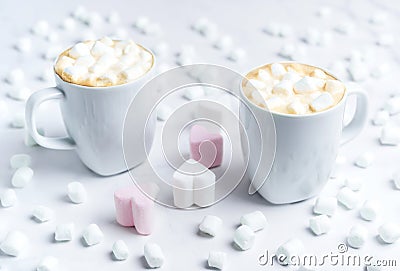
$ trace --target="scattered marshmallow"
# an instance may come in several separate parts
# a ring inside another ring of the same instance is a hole
[[[110,24],[112,25],[116,25],[120,23],[121,19],[119,13],[116,11],[111,11],[109,15],[106,17],[106,21]]]
[[[393,179],[392,177],[395,187],[398,189],[400,189],[400,171],[395,172],[393,175]]]
[[[387,63],[382,63],[384,64],[378,64],[378,65],[373,67],[370,72],[371,76],[378,79],[389,74],[392,70],[392,69],[391,65]]]
[[[7,189],[1,193],[0,196],[0,201],[2,206],[6,208],[14,206],[17,202],[17,197],[15,191],[12,189]]]
[[[68,184],[67,189],[67,193],[70,200],[74,203],[79,204],[85,202],[87,198],[87,193],[82,183],[78,182],[72,182]]]
[[[255,234],[254,232],[249,226],[245,225],[241,225],[241,226],[237,228],[234,234],[234,241],[237,246],[242,250],[246,250],[250,249],[253,245],[255,241]]]
[[[16,257],[20,255],[26,248],[28,245],[28,239],[25,234],[21,232],[16,230],[12,230],[7,234],[5,238],[0,244],[0,250],[7,255]]]
[[[381,144],[384,145],[398,145],[400,142],[400,127],[390,124],[388,124],[384,126],[381,132],[380,141]]]
[[[163,264],[165,260],[165,258],[161,249],[159,245],[155,243],[146,243],[144,247],[144,255],[149,267],[154,268],[160,268]]]
[[[214,47],[220,50],[225,51],[229,49],[233,46],[233,41],[231,36],[225,35],[220,37],[215,41]]]
[[[358,206],[359,201],[359,197],[354,191],[347,187],[342,187],[337,195],[337,200],[348,209],[353,209]]]
[[[303,252],[304,250],[304,246],[301,240],[294,238],[289,240],[278,248],[276,252],[278,262],[282,265],[287,265],[292,264],[291,259],[294,257],[300,256]]]
[[[164,42],[160,42],[152,48],[155,55],[159,57],[165,57],[167,54],[169,50],[169,46],[168,43]]]
[[[34,171],[29,167],[25,166],[17,169],[13,175],[11,181],[11,185],[12,183],[13,187],[20,188],[24,188],[31,180],[34,174]]]
[[[385,106],[384,104],[384,109],[388,111],[390,115],[394,115],[400,112],[400,96],[395,96],[386,101]]]
[[[223,270],[225,266],[226,268],[227,259],[227,255],[225,252],[215,251],[211,251],[209,252],[208,261],[208,266],[212,268],[217,268],[215,269]]]
[[[58,259],[52,256],[46,256],[46,257],[42,259],[38,266],[37,265],[36,271],[55,271],[59,269],[59,263]]]
[[[62,50],[59,45],[54,45],[56,46],[51,46],[47,48],[43,55],[42,54],[43,59],[47,60],[51,60],[52,61],[56,59],[59,54]]]
[[[55,241],[61,242],[62,241],[71,241],[73,238],[74,233],[74,229],[75,227],[73,223],[67,223],[65,224],[60,224],[56,226],[55,235]]]
[[[122,240],[118,240],[113,244],[112,249],[112,251],[115,258],[116,259],[120,261],[126,260],[129,256],[129,251],[128,247],[124,241]]]
[[[12,169],[17,169],[21,167],[29,167],[31,164],[31,156],[27,154],[14,154],[10,159],[10,165]]]
[[[352,178],[346,178],[344,181],[344,185],[354,191],[358,191],[362,188],[363,182],[360,178],[354,177],[350,177]]]
[[[334,30],[338,32],[339,33],[346,35],[350,34],[354,31],[355,27],[353,23],[347,22],[341,22],[341,23],[336,26],[335,26]]]
[[[376,113],[372,121],[372,123],[376,126],[381,126],[385,125],[388,121],[390,116],[389,112],[385,110],[381,110]]]
[[[329,93],[325,92],[316,97],[310,104],[310,106],[315,112],[319,112],[327,109],[334,105],[334,100],[331,94]]]
[[[394,44],[395,40],[395,36],[393,34],[389,33],[380,33],[378,37],[376,43],[377,45],[382,46],[392,46]]]
[[[231,50],[229,54],[228,55],[228,59],[232,61],[237,62],[244,60],[246,57],[247,53],[244,49],[240,48],[236,48],[236,49]]]
[[[376,11],[378,12],[373,13],[369,19],[369,22],[372,24],[377,25],[381,25],[387,22],[388,16],[388,14],[384,12],[380,11]]]
[[[324,234],[330,231],[331,227],[331,223],[330,218],[326,215],[319,215],[315,217],[314,217],[309,220],[309,226],[313,233],[318,236],[319,235]]]
[[[31,51],[32,43],[30,38],[28,37],[23,37],[19,39],[18,39],[15,45],[15,49],[22,53],[26,53]]]
[[[34,208],[32,212],[32,215],[35,220],[41,223],[51,220],[54,214],[52,210],[50,208],[40,205]]]
[[[206,216],[205,216],[199,226],[199,230],[202,232],[214,237],[215,236],[216,236],[220,229],[222,225],[222,219],[216,216],[208,215]]]
[[[148,24],[141,30],[143,34],[148,35],[156,35],[160,33],[161,31],[161,26],[157,23],[151,22]]]
[[[246,225],[250,227],[254,232],[256,232],[265,228],[267,224],[267,222],[266,218],[262,212],[260,211],[255,211],[244,215],[240,218],[240,222],[242,225]]]
[[[144,16],[139,16],[141,17],[138,17],[134,23],[134,25],[137,29],[142,30],[146,27],[147,27],[147,26],[150,22],[149,18]]]
[[[60,28],[61,28],[67,31],[71,31],[75,29],[76,25],[76,23],[74,19],[69,17],[67,18],[65,18],[62,22],[60,26]]]
[[[286,37],[291,35],[293,31],[292,27],[289,25],[279,23],[275,22],[271,22],[264,27],[263,31],[268,34],[272,36],[281,37]]]
[[[7,96],[15,100],[20,101],[25,101],[28,99],[32,92],[28,87],[20,86],[16,86],[14,87],[9,89],[8,93],[7,91]]]
[[[322,7],[317,11],[317,15],[320,17],[324,18],[329,16],[330,14],[331,16],[332,11],[330,7],[324,6]]]
[[[390,244],[396,242],[400,237],[400,226],[397,225],[393,223],[386,223],[382,225],[381,225],[378,230],[378,233],[381,239],[386,243]]]
[[[10,84],[13,85],[19,85],[23,82],[25,78],[25,74],[22,69],[18,68],[14,69],[12,69],[7,75],[5,78],[5,81]]]
[[[53,43],[59,40],[59,36],[57,32],[53,31],[52,31],[48,33],[45,38],[46,38],[46,40],[52,43]]]
[[[24,128],[25,126],[25,113],[20,111],[17,112],[13,114],[15,115],[13,115],[10,123],[10,127],[18,129]]]
[[[83,235],[83,237],[85,241],[88,246],[92,246],[98,244],[103,240],[104,236],[104,235],[100,228],[95,224],[91,224],[84,230]]]
[[[33,34],[41,37],[45,37],[48,33],[50,28],[48,22],[44,20],[39,20],[41,21],[36,22],[33,26],[31,30]]]
[[[376,219],[380,210],[380,206],[379,202],[372,200],[367,200],[363,205],[360,210],[360,215],[364,220],[368,221],[372,221]]]
[[[374,160],[374,156],[373,154],[369,152],[366,152],[357,157],[355,161],[355,165],[361,168],[366,168],[370,166]]]
[[[160,105],[157,109],[157,119],[161,121],[165,121],[171,116],[173,112],[172,108],[167,105]]]
[[[337,207],[337,199],[334,197],[319,197],[316,201],[314,206],[313,211],[316,215],[317,214],[332,216],[335,214]]]
[[[350,63],[347,69],[350,75],[352,80],[357,82],[366,80],[366,79],[370,78],[369,73],[369,71],[366,66],[364,62],[356,61],[351,63]]]
[[[358,225],[352,227],[347,237],[347,241],[348,245],[352,247],[357,249],[362,247],[365,243],[368,236],[368,232],[366,228],[364,226]]]

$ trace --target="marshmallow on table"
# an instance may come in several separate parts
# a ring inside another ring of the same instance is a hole
[[[208,266],[212,268],[217,268],[215,269],[223,270],[226,265],[227,259],[227,255],[225,252],[215,251],[211,251],[209,252],[208,261]]]
[[[376,126],[381,126],[386,124],[389,119],[390,115],[388,111],[384,110],[381,110],[376,113],[372,121],[372,123]]]
[[[19,39],[18,40],[14,47],[20,52],[22,53],[26,53],[30,51],[32,46],[32,43],[30,38],[28,37],[23,37]]]
[[[347,242],[349,245],[350,246],[354,248],[361,248],[365,243],[368,236],[368,232],[366,228],[364,226],[358,225],[352,227],[347,237]]]
[[[36,221],[41,223],[46,222],[52,219],[53,215],[53,211],[49,208],[44,206],[38,205],[40,206],[37,206],[33,209],[32,214],[33,217]]]
[[[336,211],[337,207],[337,199],[334,197],[319,197],[316,201],[313,210],[314,213],[324,215],[333,216]]]
[[[280,246],[277,250],[275,254],[277,257],[278,262],[282,265],[287,265],[292,264],[290,260],[294,257],[300,256],[303,252],[304,250],[304,246],[301,240],[294,238],[289,240]]]
[[[337,195],[337,200],[348,209],[353,209],[358,206],[359,200],[359,196],[354,191],[347,187],[342,187]]]
[[[24,101],[28,99],[32,92],[31,89],[28,88],[23,86],[15,86],[17,87],[10,88],[8,92],[7,91],[7,96],[15,100],[20,101]]]
[[[261,211],[255,211],[244,215],[240,218],[240,222],[242,225],[246,225],[250,227],[254,232],[264,229],[266,227],[267,223],[266,217],[264,215]]]
[[[400,142],[400,127],[395,126],[391,124],[389,124],[384,126],[381,132],[380,141],[381,144],[384,145],[398,145]]]
[[[374,159],[374,155],[373,154],[369,152],[365,152],[357,157],[355,161],[355,165],[361,168],[366,168],[370,166]]]
[[[393,223],[386,223],[382,225],[381,225],[378,230],[378,233],[381,239],[386,243],[390,244],[396,242],[400,237],[400,226]]]
[[[48,256],[44,258],[43,258],[39,264],[36,269],[36,271],[55,271],[59,269],[59,263],[58,259],[52,256]]]
[[[33,34],[43,37],[46,36],[49,31],[49,24],[48,22],[44,20],[39,20],[41,21],[36,22],[33,26],[31,30]]]
[[[389,112],[390,115],[394,115],[400,112],[400,96],[396,96],[387,100],[384,106],[384,109]]]
[[[87,193],[82,183],[78,182],[72,182],[67,185],[67,194],[71,202],[78,204],[85,202],[87,198]]]
[[[12,117],[10,124],[11,127],[13,128],[20,129],[25,127],[25,116],[24,112],[16,112]]]
[[[400,189],[400,171],[395,172],[393,175],[393,179],[392,177],[395,187],[398,189]]]
[[[234,234],[234,241],[237,246],[242,250],[246,250],[250,249],[253,245],[255,241],[255,234],[254,232],[249,226],[245,225],[240,225],[236,230]]]
[[[16,230],[9,231],[5,238],[0,244],[0,250],[7,255],[16,257],[27,247],[28,243],[28,239],[25,234],[21,232]]]
[[[331,223],[330,218],[326,215],[319,215],[315,217],[314,217],[309,220],[309,226],[313,233],[318,236],[319,235],[324,234],[330,231],[331,227]]]
[[[60,224],[56,226],[55,235],[55,241],[60,241],[58,242],[65,241],[71,241],[73,237],[75,227],[73,223],[68,223],[64,224]]]
[[[246,56],[247,54],[245,50],[241,48],[237,48],[232,50],[231,50],[229,54],[228,55],[228,59],[237,62],[243,60]]]
[[[98,244],[103,241],[104,235],[100,228],[95,224],[89,224],[91,225],[87,226],[83,233],[83,237],[85,241],[88,246],[92,246]]]
[[[200,225],[199,226],[199,230],[211,236],[216,236],[219,231],[221,227],[223,222],[222,221],[219,217],[210,215],[208,215],[204,217]]]
[[[384,46],[392,46],[395,41],[395,36],[390,33],[380,33],[378,37],[376,43],[377,45]]]
[[[11,184],[12,182],[13,187],[19,188],[23,188],[24,187],[30,182],[32,178],[34,173],[32,169],[30,167],[24,166],[25,167],[21,167],[16,170],[12,177]]]
[[[350,178],[346,178],[344,181],[344,185],[354,191],[359,191],[362,187],[363,183],[361,179],[356,177],[352,177]]]
[[[27,154],[14,154],[10,159],[10,165],[12,169],[17,169],[21,167],[29,167],[31,164],[31,156]]]
[[[225,51],[231,48],[233,44],[233,41],[231,36],[225,35],[217,39],[214,45],[215,48]]]
[[[113,244],[112,249],[112,251],[115,258],[116,259],[122,261],[122,260],[126,260],[129,256],[129,250],[126,244],[123,240],[118,240]]]
[[[217,133],[212,133],[208,132],[206,128],[202,126],[198,125],[192,125],[190,132],[190,150],[191,158],[197,161],[205,166],[205,167],[210,168],[220,166],[222,162],[223,152],[223,139],[221,135]]]
[[[378,215],[380,209],[380,205],[379,202],[372,200],[367,200],[363,205],[361,209],[360,210],[360,216],[365,220],[370,221],[375,220]]]
[[[17,197],[15,191],[12,189],[7,189],[1,193],[0,196],[0,202],[2,206],[6,208],[11,207],[15,205],[17,201]]]
[[[159,245],[154,243],[146,243],[144,247],[144,255],[149,267],[154,268],[158,268],[162,266],[165,260],[165,258],[161,249]]]
[[[12,69],[7,75],[5,78],[5,81],[10,84],[12,85],[16,85],[20,84],[24,81],[25,75],[22,69],[18,68],[14,69]]]
[[[76,23],[75,20],[69,17],[68,17],[64,19],[61,24],[60,27],[61,28],[67,31],[71,31],[72,30],[76,27]]]

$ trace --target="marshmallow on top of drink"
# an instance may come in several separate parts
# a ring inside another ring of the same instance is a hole
[[[299,115],[315,113],[326,110],[339,103],[343,97],[345,90],[344,84],[335,78],[320,69],[307,65],[296,63],[274,63],[254,70],[246,75],[246,79],[243,84],[243,90],[248,99],[258,106],[265,108],[273,112]]]
[[[56,73],[65,81],[79,85],[97,87],[104,87],[123,84],[135,80],[148,72],[154,64],[153,55],[147,50],[131,40],[113,40],[107,37],[104,37],[98,40],[91,40],[78,43],[61,54],[56,61],[55,68]]]

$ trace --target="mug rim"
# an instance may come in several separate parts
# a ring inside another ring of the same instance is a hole
[[[318,116],[329,112],[334,110],[338,107],[345,102],[348,92],[346,86],[342,97],[339,102],[335,105],[326,110],[309,114],[291,114],[271,111],[266,108],[261,107],[252,102],[245,94],[243,90],[243,80],[247,79],[247,75],[252,71],[259,69],[263,67],[271,65],[275,63],[286,64],[298,64],[314,68],[319,69],[323,71],[330,76],[344,84],[341,79],[340,81],[336,76],[322,68],[313,65],[295,61],[281,61],[277,62],[273,62],[257,66],[251,69],[246,74],[241,81],[240,86],[240,90],[247,102],[259,109],[269,113],[280,117],[293,118],[302,118]]]
[[[129,85],[130,84],[135,83],[139,81],[154,70],[156,59],[155,54],[149,49],[140,44],[135,42],[137,45],[151,54],[153,59],[151,67],[147,70],[148,71],[132,81],[127,82],[122,84],[107,86],[87,86],[74,83],[63,80],[59,74],[55,71],[55,65],[57,62],[62,53],[72,48],[72,46],[63,51],[60,55],[56,58],[52,67],[53,72],[57,80],[56,81],[56,85],[58,80],[63,83],[71,85],[71,86],[85,90],[90,90],[97,89],[107,91],[107,90],[111,90],[115,91],[117,88]],[[123,41],[121,40],[113,40],[116,41]]]

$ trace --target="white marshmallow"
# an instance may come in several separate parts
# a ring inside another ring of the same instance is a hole
[[[83,237],[85,241],[88,246],[92,246],[98,244],[103,241],[104,235],[98,225],[94,224],[90,224],[84,231],[83,233]]]
[[[308,44],[314,46],[321,45],[322,43],[322,34],[319,30],[312,28],[308,28],[303,38],[304,41]]]
[[[380,11],[376,11],[378,12],[373,13],[371,17],[369,19],[370,24],[381,25],[387,22],[388,16],[388,14],[384,12]]]
[[[274,110],[272,109],[277,108],[285,105],[285,101],[281,98],[276,96],[274,96],[262,103],[266,103],[269,110]]]
[[[20,101],[25,101],[28,99],[32,92],[30,88],[22,86],[15,86],[17,87],[10,88],[8,92],[7,91],[7,96],[13,99]]]
[[[306,113],[309,106],[297,100],[294,101],[287,105],[287,111],[291,114],[297,114],[299,115],[304,114]]]
[[[217,38],[218,34],[218,29],[216,24],[209,22],[205,24],[204,24],[200,30],[199,29],[199,33],[209,40],[212,41],[213,41]]]
[[[273,87],[272,91],[274,94],[289,95],[293,95],[293,84],[291,81],[287,80],[283,80],[281,81]]]
[[[36,271],[55,271],[59,269],[59,263],[58,259],[52,256],[48,256],[41,260],[41,261],[38,266],[37,265]]]
[[[46,39],[46,40],[53,43],[59,40],[59,36],[57,32],[53,31],[52,31],[48,33],[47,32]]]
[[[112,50],[112,48],[106,45],[100,41],[96,41],[90,51],[91,55],[96,56],[94,57],[99,57],[107,53],[110,53]]]
[[[271,72],[272,76],[278,79],[279,79],[287,72],[285,67],[282,64],[278,63],[273,63],[271,66]]]
[[[16,112],[12,117],[10,124],[11,127],[14,128],[18,128],[18,129],[26,127],[25,126],[25,113],[23,112]]]
[[[115,73],[111,72],[107,72],[100,76],[99,76],[97,80],[102,82],[107,85],[115,85],[118,79],[117,75]]]
[[[271,79],[271,75],[269,71],[264,69],[259,69],[257,73],[257,76],[258,80],[263,81],[265,82],[270,80]]]
[[[144,16],[139,16],[141,17],[138,17],[134,23],[134,25],[137,29],[141,30],[145,28],[150,22],[149,18]]]
[[[31,51],[32,43],[30,38],[28,37],[23,37],[19,39],[18,38],[16,45],[15,43],[15,47],[19,52],[23,53],[26,53]]]
[[[225,266],[226,268],[227,258],[227,254],[223,252],[217,251],[211,251],[209,252],[208,261],[208,266],[212,268],[217,268],[215,269],[223,270]]]
[[[160,33],[161,33],[161,26],[157,23],[150,22],[149,24],[148,24],[141,30],[143,34],[150,35],[156,35]]]
[[[320,69],[315,69],[311,72],[311,76],[314,77],[322,79],[326,79],[327,76],[325,72]],[[334,81],[338,81],[336,80],[331,80]]]
[[[388,111],[390,115],[392,115],[396,114],[400,112],[400,96],[395,96],[386,101],[385,106],[384,104],[384,109]]]
[[[324,6],[322,7],[317,11],[317,15],[320,17],[324,18],[329,16],[330,15],[332,11],[330,7]]]
[[[337,199],[334,197],[319,197],[316,201],[314,206],[313,211],[316,215],[317,214],[332,216],[335,214],[337,207]]]
[[[157,45],[153,47],[153,50],[154,54],[160,57],[165,57],[167,55],[169,48],[169,47],[168,43],[164,42],[161,42],[157,44]]]
[[[96,61],[91,55],[85,55],[87,56],[82,56],[77,58],[75,62],[75,65],[83,66],[88,68],[89,67],[93,65]]]
[[[165,258],[161,249],[159,245],[155,243],[146,243],[144,247],[144,255],[149,267],[154,268],[158,268],[162,266],[165,260]]]
[[[359,202],[359,198],[358,194],[357,194],[349,188],[347,187],[342,187],[337,195],[337,200],[348,209],[352,209],[356,208]]]
[[[14,206],[17,202],[17,197],[15,191],[12,189],[7,189],[1,193],[0,196],[0,201],[2,206],[6,208]]]
[[[278,263],[282,265],[287,265],[292,264],[291,259],[294,257],[300,256],[303,252],[304,250],[304,246],[301,240],[294,238],[289,240],[283,244],[279,247],[278,248],[275,254],[277,257]]]
[[[254,232],[249,226],[245,225],[240,225],[236,230],[234,234],[234,241],[237,246],[242,250],[247,250],[251,248],[254,244],[255,240],[255,234]]]
[[[83,20],[84,23],[91,27],[95,27],[102,23],[103,21],[103,19],[101,15],[97,12],[89,12],[88,16]]]
[[[76,24],[75,20],[69,17],[68,17],[66,18],[62,21],[62,22],[60,26],[61,28],[67,31],[71,31],[71,30],[75,29],[76,25]]]
[[[139,77],[143,74],[143,68],[141,66],[137,65],[122,71],[122,73],[123,77],[127,79],[126,80],[130,81],[135,79]]]
[[[129,251],[128,247],[124,241],[122,240],[118,240],[113,244],[112,248],[112,251],[115,258],[116,259],[121,261],[126,260],[129,256]]]
[[[5,78],[5,81],[10,84],[14,85],[18,85],[22,83],[24,81],[25,77],[25,75],[22,69],[18,68],[14,69],[12,69],[7,75]]]
[[[313,233],[318,236],[319,235],[324,234],[330,231],[331,227],[331,223],[330,218],[326,215],[319,215],[315,217],[314,217],[309,220],[309,226]]]
[[[393,34],[389,33],[380,33],[376,42],[377,45],[384,46],[392,46],[395,42],[395,36]]]
[[[357,157],[355,161],[355,165],[361,168],[366,168],[370,166],[374,160],[374,156],[373,154],[369,152],[365,152]]]
[[[7,255],[16,257],[20,255],[26,248],[28,245],[28,239],[25,234],[21,232],[16,230],[12,230],[6,235],[5,239],[1,242],[0,246],[0,250]]]
[[[285,73],[282,78],[282,80],[287,80],[292,82],[293,84],[297,82],[303,78],[298,74],[299,73],[292,71],[288,71],[290,72]]]
[[[215,203],[215,185],[216,177],[214,173],[207,168],[200,164],[199,165],[202,173],[194,176],[193,179],[193,203],[200,207],[204,207],[209,206]]]
[[[392,177],[395,187],[398,189],[400,189],[400,171],[395,172],[393,175],[393,179]]]
[[[369,271],[383,271],[383,268],[375,263],[370,263],[370,264],[366,266],[366,270]]]
[[[265,228],[267,224],[267,220],[263,213],[260,211],[255,211],[244,215],[240,218],[240,222],[242,225],[246,225],[250,227],[254,232],[256,232]]]
[[[229,49],[233,46],[233,41],[231,36],[225,35],[220,37],[215,41],[214,47],[223,51],[225,51]]]
[[[379,202],[372,200],[367,200],[363,205],[361,209],[360,210],[360,215],[364,220],[368,221],[372,221],[376,219],[380,210],[380,206]]]
[[[251,90],[257,89],[258,90],[262,90],[266,88],[267,86],[264,82],[256,79],[249,79],[246,84],[246,88],[249,88]]]
[[[348,245],[352,247],[357,249],[362,247],[365,243],[368,236],[368,232],[366,228],[364,226],[358,225],[352,227],[347,237],[347,241]]]
[[[86,67],[82,66],[69,66],[64,69],[63,74],[64,74],[71,78],[72,81],[78,81],[87,76],[88,70]]]
[[[400,142],[400,127],[398,127],[392,124],[388,124],[384,126],[381,132],[380,141],[381,144],[384,145],[398,145]]]
[[[388,111],[384,110],[381,110],[376,113],[372,121],[372,123],[376,126],[381,126],[386,124],[389,119],[390,116]]]
[[[299,94],[303,93],[312,92],[319,90],[323,84],[322,85],[323,80],[320,79],[307,76],[306,76],[299,80],[294,84],[294,91]]]
[[[159,107],[157,109],[157,119],[161,121],[165,121],[166,120],[171,116],[173,112],[172,108],[167,105],[159,105]]]
[[[325,90],[331,93],[332,94],[339,93],[343,93],[345,91],[345,87],[343,83],[338,80],[327,80],[325,86]]]
[[[24,188],[31,180],[34,174],[34,171],[29,167],[25,166],[17,169],[13,175],[11,181],[11,185],[12,183],[13,187],[20,188]]]
[[[78,6],[71,14],[71,16],[79,20],[83,20],[84,19],[88,16],[88,12],[86,8],[83,6]]]
[[[17,169],[21,167],[27,167],[31,165],[31,156],[27,154],[14,154],[10,159],[10,165],[12,169]]]
[[[78,182],[72,182],[68,184],[67,189],[67,193],[70,200],[74,203],[79,204],[85,202],[87,198],[87,193],[85,188],[82,183]]]
[[[32,28],[31,30],[33,34],[43,37],[46,36],[50,28],[48,22],[44,20],[39,20],[41,21],[36,22]]]
[[[196,31],[199,32],[210,23],[208,18],[203,18],[205,17],[197,19],[192,25],[191,28]]]
[[[296,54],[296,48],[294,44],[288,43],[290,44],[285,44],[283,45],[278,53],[279,56],[286,58],[290,60],[294,60],[294,58]]]
[[[216,236],[219,231],[221,227],[223,222],[222,221],[219,217],[210,215],[206,215],[208,216],[205,216],[199,226],[199,230],[202,232],[207,234],[211,236]]]
[[[273,22],[271,22],[264,27],[263,31],[268,34],[272,36],[279,36],[281,27],[279,23]]]
[[[38,77],[41,81],[48,82],[50,82],[54,80],[54,72],[53,68],[47,68],[43,70],[42,70]]]
[[[69,56],[76,59],[77,58],[82,56],[89,55],[90,53],[90,48],[88,44],[84,43],[81,42],[74,45],[69,52]]]
[[[316,112],[319,112],[325,110],[334,105],[334,100],[331,94],[326,92],[325,92],[321,94],[310,103],[310,107]]]
[[[119,13],[116,11],[111,11],[111,12],[106,18],[106,20],[109,24],[116,25],[120,22],[120,19],[121,21]]]
[[[110,37],[106,36],[105,36],[101,38],[100,41],[101,42],[107,46],[111,46],[115,43],[114,42]]]
[[[369,71],[366,66],[364,62],[357,61],[350,63],[350,64],[347,69],[353,81],[363,81],[369,78]]]
[[[342,22],[333,29],[339,33],[346,35],[351,34],[354,30],[354,24],[349,22]]]
[[[397,225],[393,223],[386,223],[382,225],[381,225],[378,230],[378,233],[381,239],[386,243],[391,244],[397,241],[400,237],[400,226]]]
[[[360,178],[354,177],[349,178],[349,177],[344,180],[344,185],[354,191],[358,191],[362,188],[363,184],[363,182]]]
[[[38,205],[33,209],[32,214],[33,217],[36,221],[41,223],[46,222],[52,219],[54,214],[52,210],[50,208],[40,205]]]
[[[65,224],[60,224],[56,226],[55,235],[55,241],[71,241],[73,238],[74,233],[74,229],[75,227],[73,223],[67,223]]]
[[[238,62],[244,60],[246,57],[247,53],[244,49],[240,48],[235,48],[237,49],[233,49],[228,55],[228,59],[232,60],[233,61]]]
[[[73,66],[75,62],[75,58],[74,60],[73,58],[63,55],[57,60],[57,68],[58,66],[61,70],[65,70],[68,67]]]

